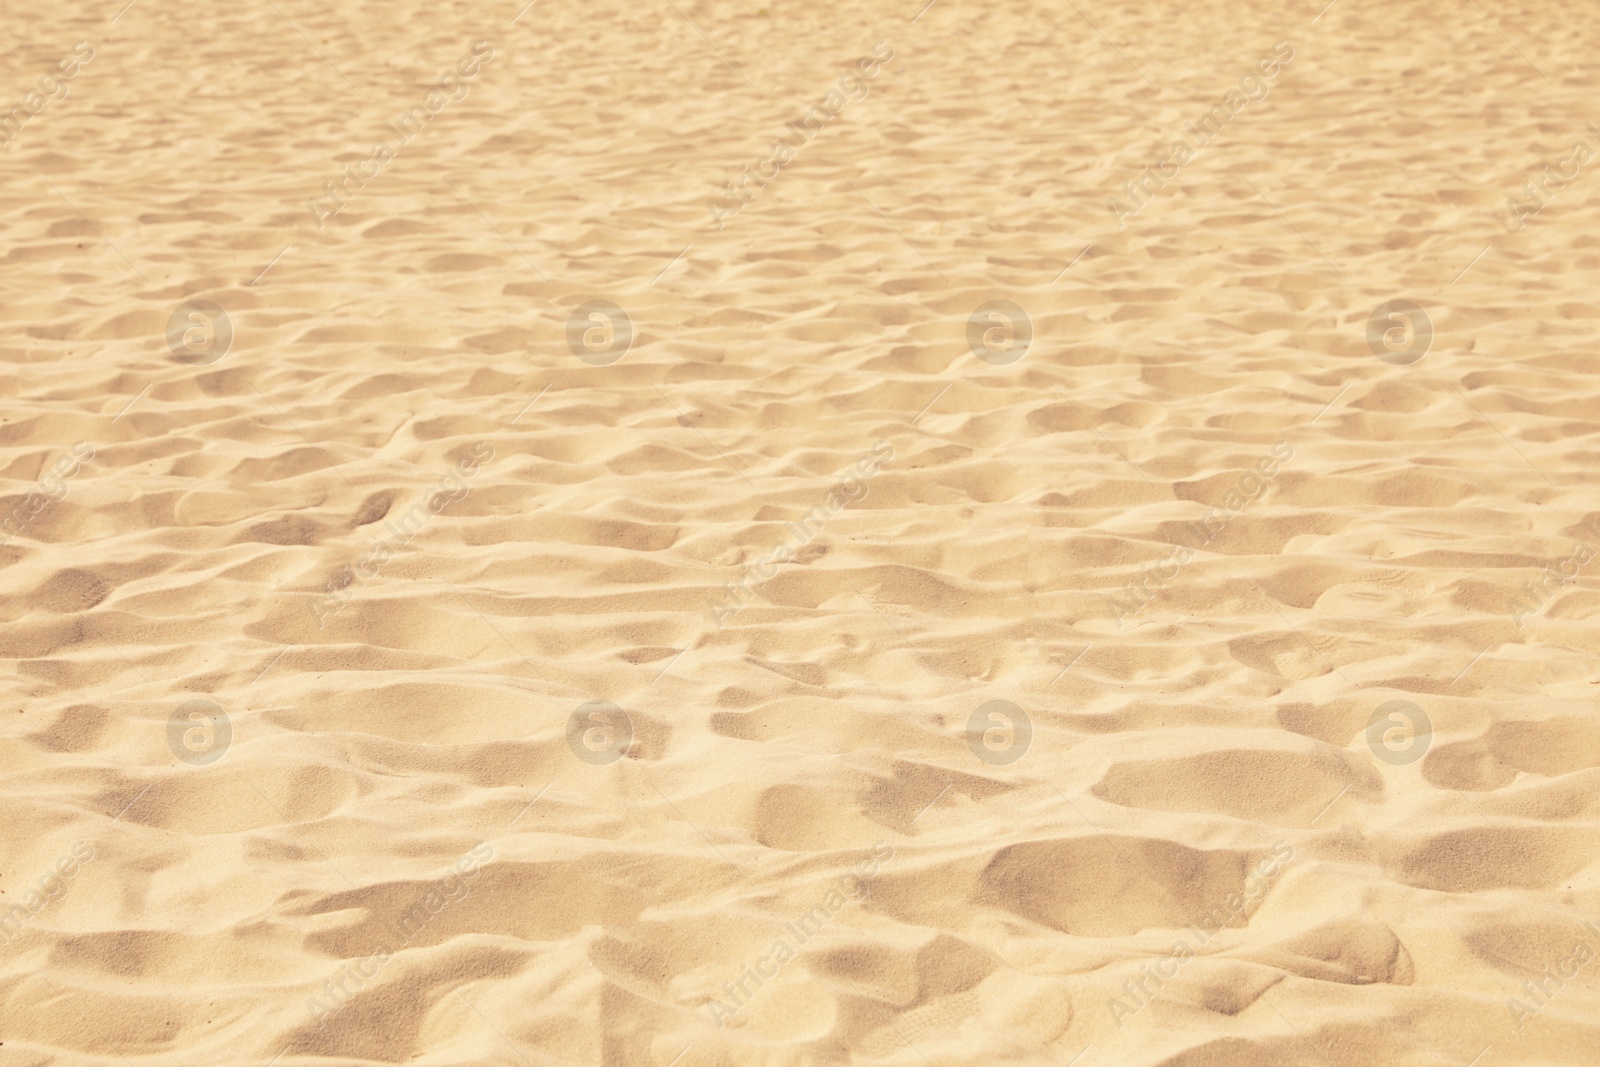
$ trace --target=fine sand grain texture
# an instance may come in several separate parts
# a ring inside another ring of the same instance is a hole
[[[1600,9],[1545,0],[1224,2],[656,0],[240,0],[0,1],[0,213],[0,655],[0,1067],[1054,1065],[1058,1067],[1493,1067],[1600,1063],[1600,205]]]

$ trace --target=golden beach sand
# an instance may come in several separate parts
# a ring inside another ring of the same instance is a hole
[[[1539,1],[1230,3],[1096,0],[620,3],[4,0],[0,194],[7,226],[0,281],[0,640],[7,670],[0,763],[0,1067],[423,1065],[1290,1067],[1585,1065],[1600,1062],[1600,674],[1595,641],[1600,541],[1600,178],[1596,8]]]

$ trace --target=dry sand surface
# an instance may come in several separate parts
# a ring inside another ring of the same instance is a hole
[[[3,1],[0,308],[0,640],[6,667],[0,753],[0,1067],[435,1065],[1290,1067],[1600,1063],[1600,586],[1600,108],[1600,11],[1542,0],[1225,2],[881,0],[829,9],[792,0],[366,2]]]

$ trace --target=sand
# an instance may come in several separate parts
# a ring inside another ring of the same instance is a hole
[[[6,3],[0,195],[8,225],[0,283],[0,607],[7,701],[0,709],[0,1065],[1048,1065],[1151,1067],[1592,1064],[1600,1054],[1600,720],[1596,720],[1600,433],[1595,11],[1578,4],[1152,3],[666,3]]]

